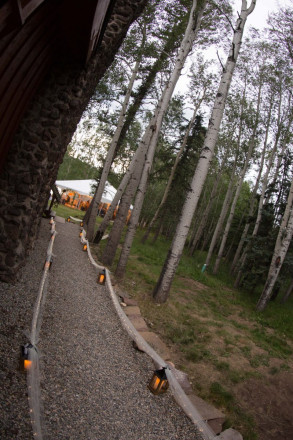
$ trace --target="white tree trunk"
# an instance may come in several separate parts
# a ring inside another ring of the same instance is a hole
[[[259,202],[257,216],[252,234],[252,238],[257,235],[258,229],[261,221],[264,198],[267,187],[268,178],[272,165],[274,159],[277,146],[277,142],[275,142],[274,147],[271,152],[266,172],[263,179],[262,186],[262,191]],[[234,285],[236,289],[239,285],[242,275],[243,268],[247,258],[247,254],[250,247],[250,242],[245,247],[243,252],[239,261],[239,268],[237,276]],[[273,105],[273,100],[271,100],[268,114],[268,118],[266,126],[266,131],[263,150],[266,150],[267,146],[269,132],[271,121],[271,113]],[[279,115],[280,113],[280,106],[279,108]]]
[[[200,26],[201,20],[206,4],[206,0],[202,1],[199,6],[197,0],[193,0],[193,2],[185,34],[181,43],[176,60],[175,65],[170,78],[164,89],[162,96],[152,119],[153,123],[154,131],[150,144],[147,158],[142,175],[141,180],[136,197],[132,214],[123,247],[117,267],[116,272],[117,277],[123,277],[139,218],[146,190],[149,173],[151,168],[159,134],[161,128],[163,117],[166,111],[176,85],[179,78],[187,56],[191,49]]]
[[[219,179],[220,175],[218,175],[215,180],[209,199],[209,200],[200,218],[201,218],[197,229],[192,241],[192,243],[190,251],[190,255],[194,255],[193,254],[202,236],[204,230],[206,226],[208,217],[210,213],[218,188]]]
[[[250,160],[254,149],[256,133],[258,125],[258,115],[260,106],[261,94],[261,85],[259,88],[258,95],[256,116],[256,120],[254,126],[252,135],[249,144],[249,148],[245,162],[239,178],[236,191],[224,232],[222,240],[216,261],[213,270],[213,274],[217,274],[219,267],[224,251],[226,243],[231,226],[235,211],[237,202],[240,195],[240,193],[244,179],[248,166]],[[242,127],[240,127],[238,143],[240,147],[240,142]]]
[[[121,182],[117,190],[114,198],[104,218],[102,223],[100,225],[95,237],[94,242],[99,243],[113,215],[114,211],[126,188],[130,179],[134,172],[136,168],[140,166],[141,163],[144,163],[147,152],[152,134],[153,133],[151,129],[145,131],[145,133],[131,161],[130,165]]]
[[[105,160],[101,177],[93,198],[91,204],[91,211],[88,219],[87,220],[87,239],[92,242],[94,235],[94,229],[96,217],[98,212],[98,208],[101,201],[102,196],[109,173],[112,163],[117,144],[119,139],[125,118],[127,109],[129,102],[135,79],[136,79],[139,67],[141,60],[142,50],[136,62],[130,79],[125,97],[123,102],[118,121],[116,129],[113,137]],[[141,50],[145,43],[145,29],[144,27]]]
[[[293,279],[292,279],[290,284],[284,296],[283,297],[281,302],[284,303],[288,300],[289,296],[292,294],[293,290]]]
[[[250,200],[250,204],[249,202],[250,208],[248,214],[248,220],[245,225],[241,238],[236,251],[234,257],[231,268],[231,271],[235,271],[234,270],[238,262],[244,243],[245,240],[247,236],[250,224],[249,219],[253,214],[256,204],[256,197],[263,169],[266,149],[266,144],[265,142],[262,152],[261,161],[259,170],[258,174]]]
[[[136,191],[140,181],[143,165],[142,160],[135,169],[133,174],[125,191],[121,199],[119,206],[118,212],[115,219],[113,226],[109,234],[106,247],[105,247],[103,252],[102,261],[105,265],[110,266],[112,265],[120,240],[129,210]]]
[[[266,282],[262,293],[259,299],[257,306],[257,311],[263,311],[267,305],[271,297],[273,288],[277,279],[285,258],[292,238],[293,232],[293,178],[292,180],[289,194],[288,196],[286,208],[283,217],[280,227],[276,242],[275,247]]]
[[[204,266],[202,270],[204,271],[209,266],[213,252],[213,251],[215,247],[224,222],[229,208],[233,193],[234,185],[234,175],[235,169],[234,169],[230,180],[222,207],[220,215],[215,229],[213,235],[209,248],[208,252]]]
[[[164,303],[167,299],[174,275],[180,260],[193,216],[206,178],[210,162],[212,158],[218,137],[219,128],[221,123],[227,97],[240,48],[244,28],[247,17],[253,10],[257,0],[252,0],[249,8],[247,10],[247,1],[242,0],[242,9],[235,28],[230,52],[222,75],[217,95],[216,96],[213,109],[200,158],[191,184],[191,188],[187,196],[171,247],[153,294],[155,301]]]
[[[157,209],[154,215],[142,240],[142,243],[146,241],[151,230],[158,217],[160,211],[162,207],[165,203],[169,193],[170,189],[174,176],[176,170],[179,162],[179,160],[186,146],[189,134],[192,126],[195,120],[197,112],[199,108],[200,104],[194,109],[194,111],[192,117],[190,121],[187,129],[181,146],[176,156],[168,181],[162,198],[158,208]]]

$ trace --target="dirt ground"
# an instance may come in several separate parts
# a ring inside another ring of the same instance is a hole
[[[255,421],[259,440],[293,440],[293,359],[286,361],[291,367],[289,371],[280,371],[274,375],[270,374],[270,369],[273,367],[279,368],[284,360],[271,357],[268,365],[262,365],[255,369],[263,378],[254,378],[248,379],[234,386],[232,390],[236,401],[243,410],[248,414],[252,416]],[[227,321],[225,328],[229,333],[230,336],[234,336],[237,341],[237,348],[231,351],[228,362],[231,367],[236,370],[254,371],[248,360],[238,348],[247,344],[247,340],[240,330],[233,328]],[[211,352],[216,354],[225,349],[223,342],[219,336],[211,340],[208,346]],[[244,319],[239,316],[236,309],[235,315],[229,315],[229,321],[233,320],[249,329],[254,326],[253,322]],[[208,382],[208,378],[221,382],[221,374],[210,365],[206,370],[204,376],[209,376],[205,378]],[[251,354],[263,356],[265,351],[250,341]],[[192,290],[193,293],[206,290],[206,286],[192,280],[190,280],[193,285]],[[267,329],[268,332],[273,332],[273,329]],[[291,341],[286,341],[291,345]]]
[[[256,422],[260,440],[293,440],[293,373],[288,372],[284,372],[268,379],[261,380],[250,379],[238,386],[234,391],[240,406],[253,416]]]

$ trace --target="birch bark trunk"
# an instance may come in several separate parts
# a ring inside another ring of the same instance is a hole
[[[116,149],[117,143],[120,137],[121,132],[125,118],[127,109],[129,102],[135,79],[136,79],[138,71],[142,56],[142,49],[145,43],[146,37],[145,26],[143,32],[143,36],[140,50],[140,54],[136,62],[130,79],[125,97],[122,106],[119,116],[118,123],[107,154],[99,184],[98,185],[91,203],[91,210],[89,215],[86,221],[87,221],[86,229],[87,233],[87,240],[92,241],[94,237],[94,230],[95,222],[98,211],[99,204],[101,201],[102,196],[109,173],[113,160]]]
[[[218,184],[220,179],[220,175],[219,173],[216,177],[209,200],[203,213],[201,216],[201,221],[200,219],[199,225],[194,236],[192,240],[192,244],[188,255],[192,256],[202,236],[204,230],[206,226],[208,217],[210,213],[212,205],[213,205],[218,189]]]
[[[106,230],[113,215],[114,211],[126,188],[130,179],[136,168],[140,166],[141,163],[144,163],[145,159],[149,146],[150,141],[153,133],[151,129],[147,129],[145,133],[132,159],[131,163],[120,184],[117,190],[114,198],[98,230],[94,239],[94,243],[99,243],[103,235]]]
[[[250,248],[252,241],[253,237],[257,235],[259,227],[261,222],[263,205],[264,205],[264,200],[265,194],[268,184],[268,180],[271,169],[273,164],[277,149],[279,137],[279,129],[275,139],[274,146],[270,154],[269,160],[262,184],[262,190],[258,206],[257,218],[256,219],[251,238],[250,243],[247,244],[240,259],[239,264],[239,269],[236,280],[235,279],[234,287],[237,288],[241,280],[243,269],[245,263],[247,258],[247,254]],[[266,132],[264,144],[264,148],[267,148],[268,137],[271,119],[271,114],[273,103],[273,99],[270,104],[268,119],[266,127]],[[280,118],[280,104],[279,106],[278,114],[279,114],[278,118]]]
[[[231,272],[233,272],[238,263],[239,259],[245,240],[247,236],[250,225],[250,221],[249,220],[253,214],[256,204],[256,197],[263,169],[266,149],[266,144],[265,142],[262,153],[260,166],[258,174],[252,194],[251,193],[250,204],[249,202],[250,208],[248,214],[248,220],[246,223],[242,233],[241,238],[234,256],[231,268]]]
[[[292,238],[293,232],[293,178],[292,180],[290,190],[288,197],[285,211],[280,227],[276,242],[275,247],[266,282],[262,293],[259,299],[257,306],[257,311],[263,311],[266,307],[272,295],[272,291],[281,269],[289,247]]]
[[[293,290],[293,279],[292,279],[290,284],[284,296],[283,297],[281,302],[284,304],[288,299],[291,294],[292,294]]]
[[[207,1],[203,0],[199,2],[198,0],[193,0],[192,6],[186,30],[180,46],[173,71],[169,80],[165,87],[159,104],[157,108],[153,119],[154,133],[148,151],[148,156],[143,171],[140,184],[137,193],[132,214],[117,268],[115,273],[117,277],[122,278],[125,272],[127,262],[141,211],[147,184],[148,177],[152,164],[156,146],[164,115],[171,98],[177,82],[179,78],[187,56],[191,49],[200,26],[201,20]]]
[[[114,224],[110,232],[106,247],[103,252],[102,261],[106,266],[111,266],[115,257],[122,233],[130,207],[132,201],[135,195],[141,176],[143,166],[143,162],[140,162],[136,168],[122,197],[121,200]]]
[[[258,116],[260,107],[261,97],[261,84],[258,91],[257,107],[256,114],[256,120],[253,128],[253,132],[249,144],[249,150],[245,161],[244,166],[241,172],[236,191],[224,232],[222,240],[218,254],[213,271],[213,274],[217,274],[221,260],[222,259],[226,243],[231,226],[235,211],[237,202],[240,195],[240,193],[244,179],[248,166],[250,160],[254,149],[256,134],[258,123],[259,118]],[[240,127],[238,143],[240,147],[240,140],[242,132],[242,125],[241,123]],[[245,90],[244,95],[245,97]]]
[[[118,151],[122,144],[128,130],[135,117],[135,116],[143,101],[155,80],[157,73],[161,71],[164,65],[167,60],[174,52],[177,45],[177,40],[175,36],[182,35],[183,33],[183,21],[176,23],[170,33],[168,38],[161,51],[159,57],[151,67],[149,72],[145,80],[140,86],[135,94],[135,98],[128,108],[127,115],[116,146],[116,150],[113,157],[116,157]]]
[[[156,221],[161,210],[167,199],[171,186],[180,158],[185,148],[191,128],[195,120],[197,112],[199,108],[200,103],[194,110],[192,117],[190,121],[183,140],[181,147],[178,152],[175,159],[166,187],[161,201],[148,227],[146,232],[141,240],[143,244],[148,238],[149,234],[152,230],[153,226]]]
[[[209,248],[205,263],[202,269],[203,271],[207,269],[210,263],[213,252],[217,242],[218,238],[223,226],[225,219],[227,215],[228,209],[230,205],[233,193],[235,175],[234,177],[235,172],[236,164],[237,159],[235,159],[233,172],[229,183],[225,197],[220,215],[215,229],[213,235]]]
[[[242,9],[239,17],[237,21],[230,51],[221,79],[217,95],[215,100],[213,109],[200,158],[192,181],[190,191],[187,196],[172,244],[157,284],[153,292],[154,299],[158,302],[166,302],[175,272],[179,263],[189,229],[207,174],[210,162],[212,158],[218,137],[219,128],[222,120],[226,100],[239,52],[244,28],[247,17],[253,10],[257,0],[252,0],[249,8],[247,8],[247,0],[242,0]]]

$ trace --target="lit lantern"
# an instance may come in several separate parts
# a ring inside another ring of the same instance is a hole
[[[80,231],[79,236],[80,237],[82,237],[82,231]]]
[[[82,223],[81,221],[80,226],[83,227],[83,222]]]
[[[43,268],[45,271],[46,267],[49,271],[51,268],[51,267],[53,260],[51,256],[50,259],[51,260],[46,260]]]
[[[104,285],[106,280],[106,273],[104,268],[99,274],[98,277],[98,283],[102,285]]]
[[[67,220],[67,222],[70,222],[70,217],[68,217]]]
[[[28,343],[21,347],[21,355],[20,368],[22,371],[30,369],[32,365],[32,362],[29,358],[29,349],[34,347],[31,345],[33,344]]]
[[[167,391],[169,385],[165,371],[165,367],[160,370],[155,370],[155,371],[151,380],[148,386],[148,387],[153,394],[161,394]]]
[[[84,244],[83,247],[83,251],[87,251],[87,244]]]

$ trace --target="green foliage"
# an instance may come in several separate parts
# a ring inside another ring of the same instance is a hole
[[[57,180],[71,180],[98,179],[100,175],[101,168],[93,167],[79,159],[73,157],[66,153],[64,157],[63,162],[60,167],[58,173]],[[118,174],[111,171],[108,176],[108,180],[110,184],[117,188],[121,180],[121,175]]]
[[[66,152],[62,163],[60,166],[58,172],[57,180],[73,180],[94,179],[98,173],[98,169],[78,159],[71,156]]]

